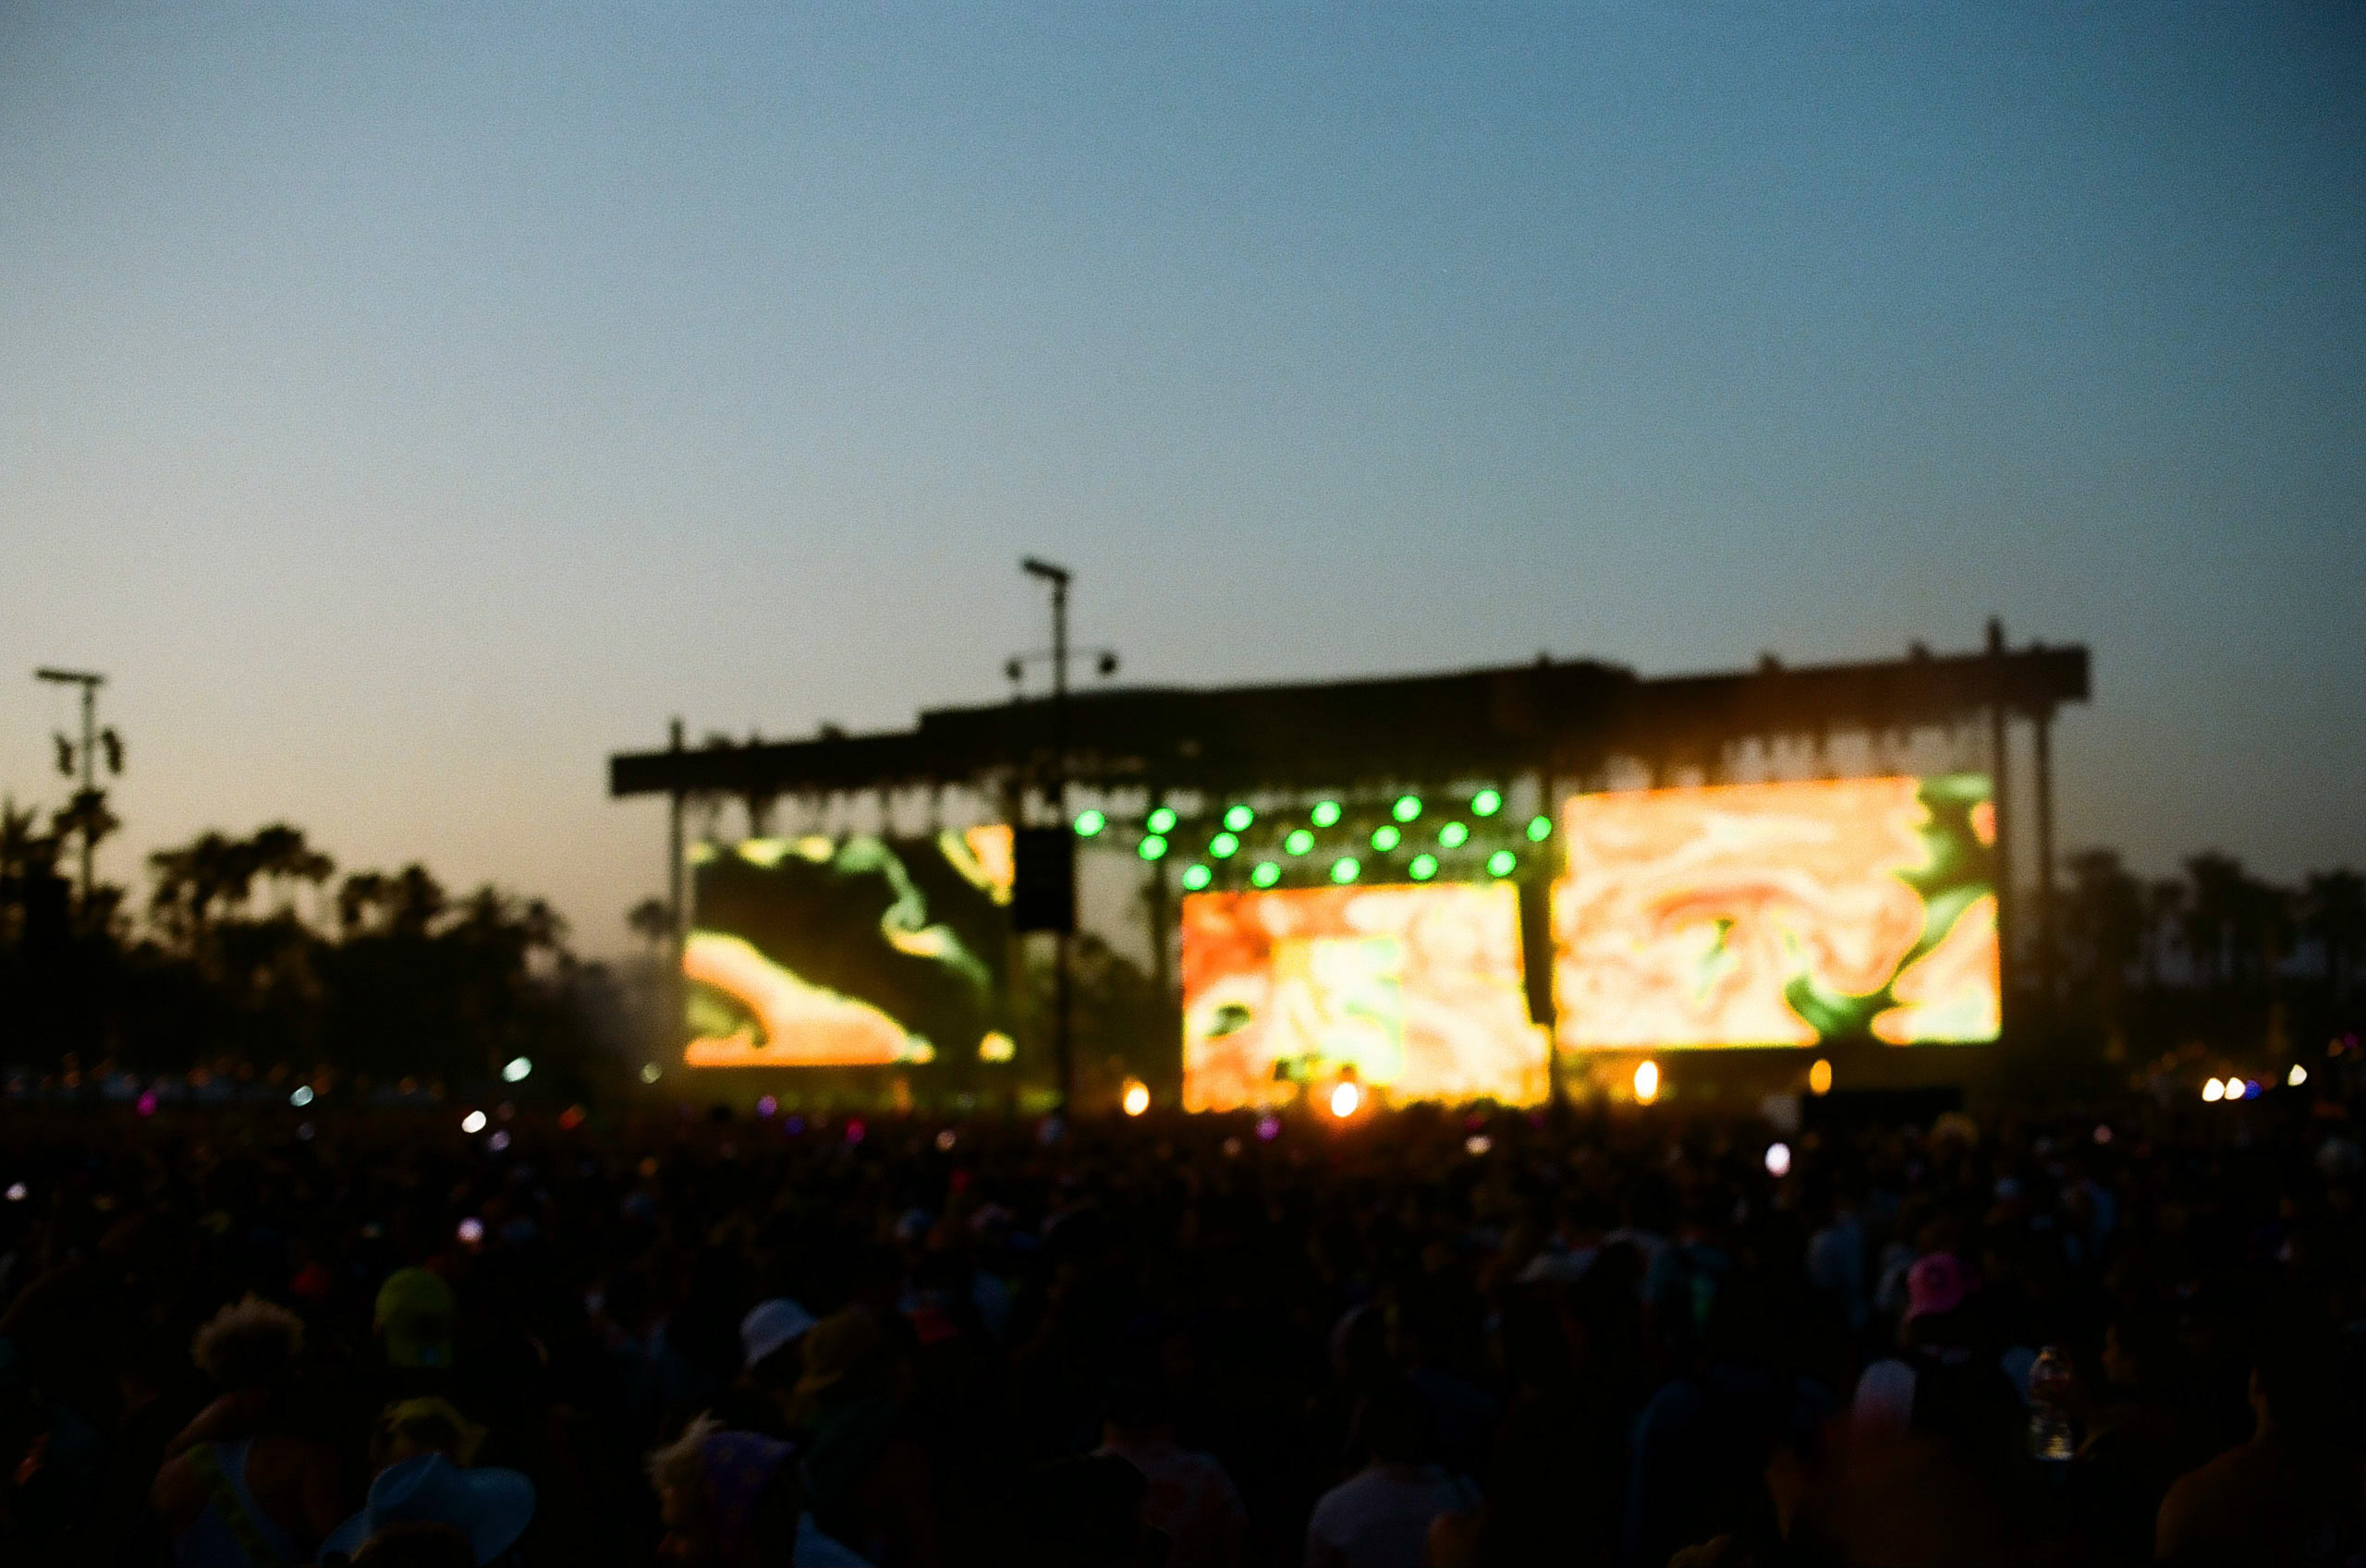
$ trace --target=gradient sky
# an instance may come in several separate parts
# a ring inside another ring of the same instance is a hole
[[[422,858],[454,885],[488,879],[555,897],[592,952],[626,946],[620,911],[662,881],[662,807],[604,799],[604,756],[665,730],[901,726],[920,707],[998,698],[1002,657],[1041,639],[1042,601],[1014,564],[1033,550],[1076,566],[1078,637],[1122,646],[1129,680],[1204,682],[1456,668],[1555,651],[1669,672],[1972,646],[1993,611],[2015,636],[2092,646],[2097,700],[2058,726],[2063,841],[2120,845],[2147,871],[2217,845],[2279,876],[2366,857],[2366,11],[2355,5],[1364,6],[110,6],[0,4],[0,788],[54,802],[46,736],[71,707],[30,676],[41,662],[97,666],[132,756],[106,871],[144,884],[137,857],[202,828],[293,819],[350,866]]]

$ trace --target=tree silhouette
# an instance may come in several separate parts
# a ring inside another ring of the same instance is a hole
[[[626,913],[625,921],[629,930],[651,946],[653,954],[662,955],[662,949],[674,936],[674,923],[670,906],[664,900],[651,895],[635,905]]]
[[[2336,1007],[2347,1005],[2351,964],[2366,948],[2366,878],[2346,869],[2311,874],[2303,890],[2303,930],[2320,944],[2324,954],[2329,986]]]

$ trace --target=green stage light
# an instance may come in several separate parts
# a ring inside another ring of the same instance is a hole
[[[1251,808],[1244,804],[1236,804],[1227,808],[1223,818],[1224,825],[1227,830],[1236,833],[1246,831],[1255,820],[1255,814]]]
[[[1317,802],[1310,810],[1310,820],[1316,828],[1327,828],[1335,824],[1341,817],[1341,808],[1338,802],[1332,800],[1323,800]]]
[[[1278,881],[1281,872],[1279,866],[1274,862],[1269,860],[1261,862],[1252,869],[1250,879],[1252,885],[1260,889],[1270,888]]]
[[[1481,790],[1471,800],[1470,807],[1473,815],[1483,818],[1492,816],[1500,809],[1503,804],[1503,796],[1499,792],[1492,788]]]
[[[1153,833],[1145,836],[1139,843],[1137,852],[1140,858],[1146,861],[1156,861],[1165,856],[1168,847],[1166,838]]]
[[[1422,801],[1416,796],[1409,794],[1399,797],[1394,804],[1392,813],[1398,822],[1410,822],[1420,815],[1422,809]]]
[[[1213,881],[1213,872],[1207,865],[1195,863],[1186,868],[1181,876],[1181,884],[1187,891],[1197,892],[1206,889]]]
[[[1414,857],[1409,865],[1409,874],[1415,881],[1426,881],[1434,876],[1438,869],[1438,861],[1434,856],[1424,853]]]
[[[1314,844],[1314,834],[1304,829],[1298,829],[1289,833],[1284,841],[1284,847],[1288,854],[1294,856],[1303,856],[1311,851]]]
[[[1552,830],[1551,817],[1544,815],[1538,815],[1531,819],[1526,829],[1527,837],[1532,842],[1542,842],[1550,836]]]
[[[1373,832],[1370,841],[1373,849],[1383,853],[1393,851],[1399,846],[1402,836],[1398,829],[1393,825],[1385,824]]]
[[[1145,826],[1153,834],[1165,834],[1172,831],[1177,820],[1177,813],[1171,808],[1161,807],[1153,810],[1146,820]]]
[[[1360,865],[1353,857],[1343,857],[1335,862],[1330,870],[1331,880],[1335,883],[1344,884],[1354,882],[1360,872]]]
[[[1107,821],[1105,814],[1099,809],[1088,808],[1075,818],[1074,828],[1079,836],[1090,838],[1098,835],[1105,828]]]
[[[1227,832],[1217,834],[1209,844],[1209,855],[1219,859],[1228,858],[1238,852],[1239,841],[1234,833]]]
[[[1517,867],[1517,857],[1511,850],[1504,849],[1495,852],[1490,856],[1486,863],[1487,869],[1491,875],[1499,878],[1509,876]]]
[[[1460,847],[1469,838],[1470,831],[1466,824],[1459,821],[1449,821],[1440,829],[1438,839],[1443,847],[1452,849]]]

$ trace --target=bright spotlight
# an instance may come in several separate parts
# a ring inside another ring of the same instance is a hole
[[[2225,1097],[2225,1087],[2219,1079],[2214,1077],[2206,1081],[2201,1088],[2201,1098],[2206,1102],[2217,1102]]]
[[[1152,1097],[1148,1086],[1138,1080],[1128,1080],[1124,1088],[1121,1103],[1124,1113],[1130,1117],[1138,1117],[1145,1113],[1150,1107]]]
[[[472,1136],[482,1131],[488,1124],[488,1118],[482,1111],[471,1111],[462,1118],[461,1126],[464,1133]]]
[[[313,1089],[308,1085],[299,1085],[289,1094],[289,1103],[296,1108],[303,1108],[312,1103],[315,1097]]]
[[[513,1084],[524,1081],[532,1072],[531,1061],[522,1055],[512,1059],[504,1065],[501,1075],[505,1082]]]
[[[1633,1090],[1638,1102],[1650,1103],[1656,1100],[1660,1087],[1660,1071],[1655,1063],[1646,1059],[1635,1070],[1632,1081]]]
[[[2287,1081],[2288,1086],[2296,1088],[2303,1086],[2308,1080],[2309,1076],[2305,1066],[2296,1064],[2288,1071]]]
[[[1779,1141],[1769,1144],[1764,1152],[1764,1168],[1770,1175],[1778,1179],[1787,1175],[1792,1166],[1792,1155],[1789,1147],[1785,1143]]]
[[[1360,1101],[1360,1093],[1353,1082],[1341,1082],[1332,1091],[1329,1101],[1331,1112],[1335,1118],[1346,1119],[1352,1116],[1358,1109]]]

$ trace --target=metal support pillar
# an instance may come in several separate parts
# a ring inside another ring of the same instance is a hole
[[[1987,626],[1987,651],[1992,661],[1989,748],[1994,826],[1994,857],[2000,963],[2000,1025],[2008,1028],[2015,1010],[2012,1003],[2016,965],[2013,947],[2017,913],[2013,876],[2007,717],[2005,686],[2005,635],[2000,618],[1991,616]]]

